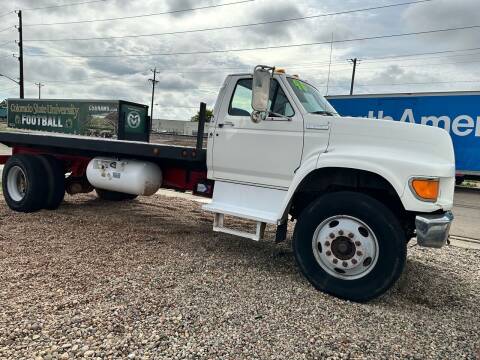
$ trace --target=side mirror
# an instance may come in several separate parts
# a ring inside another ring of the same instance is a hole
[[[262,112],[254,110],[251,114],[251,118],[252,122],[256,123],[260,123],[262,121],[266,119],[267,112],[266,111]]]
[[[270,88],[270,84],[274,68],[261,65],[257,65],[254,70],[252,86],[252,108],[257,112],[266,112],[268,109],[269,94]],[[252,115],[252,121],[253,119],[253,113]]]

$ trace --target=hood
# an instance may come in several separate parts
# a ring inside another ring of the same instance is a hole
[[[331,117],[331,127],[330,146],[334,147],[339,144],[347,145],[360,143],[364,146],[371,146],[376,151],[382,151],[389,152],[393,147],[397,151],[399,147],[406,156],[415,156],[421,158],[423,154],[427,154],[442,163],[454,163],[454,154],[452,141],[448,132],[441,128],[431,126],[388,120],[352,117]]]

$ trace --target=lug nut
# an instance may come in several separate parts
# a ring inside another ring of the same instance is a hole
[[[354,234],[353,233],[349,233],[348,236],[349,238],[353,238],[354,236]]]
[[[359,241],[355,241],[355,245],[357,246],[361,246],[361,242]]]
[[[341,237],[344,233],[343,230],[339,230],[338,233]]]
[[[357,260],[356,259],[352,259],[351,261],[353,265],[357,264]]]
[[[330,242],[328,241],[326,241],[325,244],[325,246],[329,247],[330,246]]]
[[[335,258],[332,260],[334,264],[337,264],[338,263],[338,259]]]
[[[330,238],[333,238],[331,239],[335,238],[335,234],[334,233],[330,233],[329,237],[330,235]]]
[[[362,251],[358,251],[355,253],[359,256],[362,256],[363,255]]]
[[[326,254],[327,256],[331,256],[332,255],[331,251],[327,251]]]
[[[343,267],[347,267],[348,265],[349,264],[345,261],[342,263]]]

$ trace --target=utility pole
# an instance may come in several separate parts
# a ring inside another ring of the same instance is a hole
[[[158,72],[156,69],[156,67],[153,69],[150,70],[153,72],[153,79],[150,79],[148,80],[152,82],[152,88],[151,107],[151,113],[150,115],[151,121],[153,124],[153,116],[154,98],[156,82],[157,83],[160,81],[156,80],[156,75]]]
[[[38,86],[38,99],[41,99],[41,87],[46,86],[40,82],[38,83],[36,83],[34,84]]]
[[[352,77],[351,82],[350,95],[353,95],[353,91],[354,87],[355,78],[357,63],[358,63],[361,61],[357,58],[352,58],[354,59],[349,59],[349,63],[350,61],[353,65]]]
[[[18,56],[19,64],[19,76],[20,94],[20,98],[23,99],[24,97],[24,82],[23,61],[23,39],[22,18],[22,11],[18,9],[19,26],[18,24],[19,39],[18,43],[19,49],[19,58]]]

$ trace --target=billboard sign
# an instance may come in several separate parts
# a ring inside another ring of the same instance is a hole
[[[8,99],[8,126],[12,128],[92,136],[111,138],[123,138],[123,129],[119,131],[119,113],[123,113],[124,109],[131,109],[125,130],[125,137],[129,133],[144,134],[148,130],[147,121],[148,106],[116,100],[74,100],[64,99],[60,100]]]

